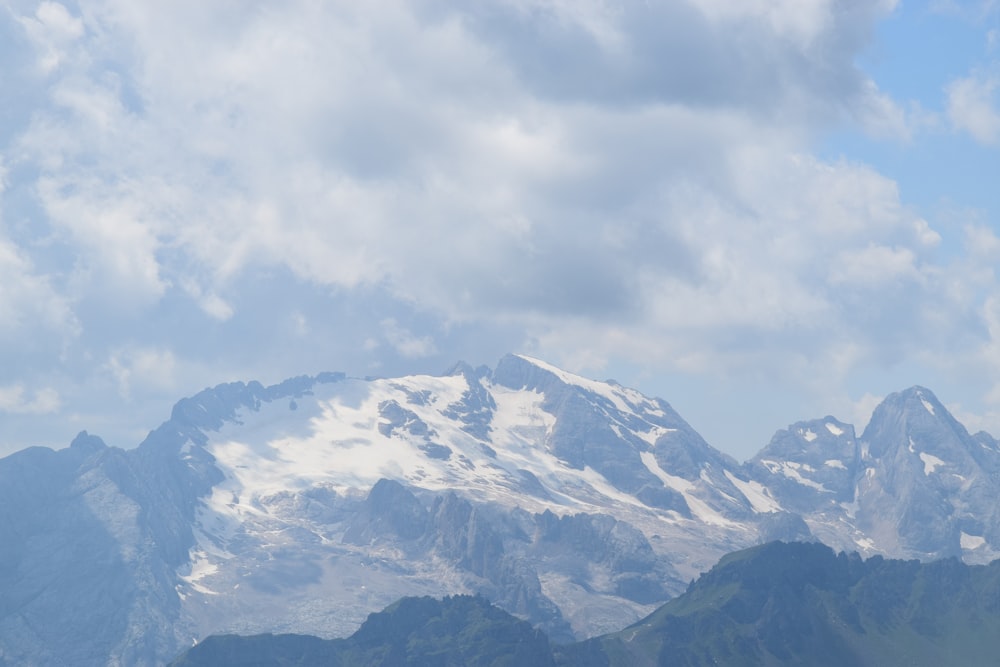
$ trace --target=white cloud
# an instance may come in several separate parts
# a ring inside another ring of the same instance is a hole
[[[45,75],[54,71],[68,56],[67,52],[71,45],[83,35],[84,27],[81,19],[72,15],[66,7],[59,3],[46,0],[37,5],[34,15],[21,17],[20,21],[26,32],[36,44],[39,50],[38,67]]]
[[[610,99],[582,107],[541,99],[518,68],[521,56],[506,48],[530,37],[530,30],[486,37],[452,9],[430,20],[405,4],[387,3],[373,11],[351,4],[272,6],[223,18],[212,6],[87,3],[85,13],[105,37],[87,42],[94,51],[116,38],[124,71],[112,79],[86,65],[51,86],[56,113],[40,114],[20,141],[25,159],[46,167],[39,191],[52,223],[82,249],[75,282],[79,291],[117,290],[129,303],[156,302],[176,280],[197,284],[189,293],[216,320],[232,317],[231,301],[221,299],[242,273],[270,266],[288,267],[304,280],[346,288],[381,284],[402,298],[460,319],[504,311],[586,310],[588,300],[579,287],[614,280],[618,265],[651,240],[640,235],[596,275],[589,256],[569,268],[570,255],[607,236],[608,228],[659,215],[630,201],[634,193],[659,193],[679,178],[712,190],[746,179],[737,163],[741,151],[761,153],[765,161],[781,161],[809,122],[794,100],[816,77],[797,73],[763,83],[778,90],[739,92],[768,104],[789,105],[776,125],[733,107],[725,97],[705,105],[701,90],[658,88],[674,80],[636,82],[649,88],[652,104],[625,107]],[[827,30],[848,33],[892,8],[889,2],[846,19],[831,3],[820,1],[785,7],[759,1],[734,12],[712,4],[672,12],[632,2],[617,12],[595,4],[525,3],[518,11],[542,11],[569,31],[578,26],[604,44],[606,67],[642,66],[630,59],[661,41],[636,21],[678,18],[703,31],[705,21],[749,21],[747,51],[732,61],[762,77],[779,54],[749,48],[780,35],[782,56],[807,51],[841,70],[840,80],[858,79],[852,91],[826,90],[832,98],[888,108],[889,102],[862,79],[850,61],[852,42],[839,54],[821,39]],[[835,196],[829,183],[815,179],[815,195],[827,197],[815,210],[842,209],[856,200]],[[664,220],[662,243],[685,223]],[[865,227],[882,222],[860,214],[849,223]],[[616,309],[614,290],[627,288],[627,279],[601,299]],[[137,109],[125,102],[127,89],[140,97]],[[528,263],[522,276],[505,268]],[[581,247],[565,248],[574,236]]]
[[[955,80],[947,86],[947,110],[949,118],[956,129],[966,131],[975,139],[984,144],[995,144],[1000,138],[1000,111],[997,92],[1000,86],[1000,78],[994,73],[977,72],[968,77]]]
[[[915,265],[915,253],[910,249],[871,244],[865,248],[842,253],[837,257],[830,274],[830,282],[835,285],[852,283],[858,285],[880,286],[890,282],[896,282],[902,279],[917,279],[920,273]]]
[[[953,403],[946,405],[950,413],[972,434],[983,431],[995,436],[1000,432],[1000,409],[996,408],[1000,401],[995,400],[998,396],[992,395],[987,397],[990,405],[986,410],[968,410],[960,403]]]
[[[213,292],[206,293],[198,282],[188,277],[182,279],[180,284],[186,293],[195,299],[200,309],[216,321],[224,322],[232,318],[235,312],[231,304],[221,297]]]
[[[310,333],[309,319],[302,313],[297,311],[292,314],[292,328],[296,336],[303,337]]]
[[[135,193],[127,182],[107,189],[102,183],[87,179],[78,180],[74,178],[72,184],[45,179],[38,183],[39,194],[52,223],[69,235],[71,243],[80,249],[80,260],[74,268],[74,290],[77,294],[98,291],[125,299],[129,304],[137,301],[154,302],[165,292],[166,284],[161,275],[161,267],[156,255],[160,247],[157,237],[158,222],[147,218],[150,214],[140,199],[145,193]]]
[[[967,224],[964,229],[966,237],[966,246],[970,254],[974,256],[982,257],[991,262],[1000,260],[1000,238],[993,229],[985,225],[979,224]]]
[[[941,236],[938,232],[931,228],[928,222],[923,219],[917,218],[912,220],[912,225],[916,241],[921,246],[925,248],[933,248],[939,246],[942,240]]]
[[[65,342],[77,333],[78,324],[72,312],[69,301],[59,293],[48,278],[38,272],[15,244],[0,235],[0,338],[8,345],[19,337],[36,338],[41,335],[54,335]]]
[[[11,414],[45,415],[57,412],[60,407],[60,397],[58,392],[51,388],[44,388],[34,391],[33,395],[21,384],[0,386],[0,411]]]
[[[428,336],[416,336],[407,329],[390,317],[381,322],[384,338],[400,355],[406,358],[418,358],[430,356],[437,351],[432,338]]]
[[[176,387],[177,361],[172,351],[168,349],[152,347],[138,347],[134,346],[116,350],[111,354],[104,367],[106,371],[114,378],[120,397],[127,399],[133,399],[136,393],[170,390]]]

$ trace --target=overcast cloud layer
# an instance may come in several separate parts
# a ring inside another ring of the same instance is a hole
[[[789,421],[832,412],[861,426],[879,396],[918,382],[934,389],[971,428],[1000,428],[1000,289],[994,269],[1000,256],[998,209],[934,191],[932,206],[905,199],[899,176],[878,166],[879,151],[923,154],[922,146],[948,145],[954,170],[1000,166],[1000,50],[995,3],[932,3],[916,10],[976,34],[976,47],[926,83],[927,99],[891,91],[896,79],[877,80],[863,62],[881,45],[880,29],[908,10],[891,0],[692,0],[667,2],[575,0],[313,2],[85,0],[63,3],[8,0],[0,14],[0,453],[33,444],[63,446],[82,428],[129,447],[168,416],[171,403],[208,385],[239,378],[274,382],[296,374],[340,369],[356,375],[443,371],[456,360],[492,365],[506,351],[524,351],[599,379],[610,376],[671,401],[712,443],[743,458]],[[908,175],[910,189],[933,188]]]

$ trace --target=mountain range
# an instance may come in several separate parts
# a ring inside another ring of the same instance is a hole
[[[331,373],[293,379],[267,388],[256,382],[223,384],[178,402],[169,418],[133,450],[110,447],[84,431],[65,449],[29,448],[0,460],[0,664],[79,665],[159,665],[211,633],[295,632],[342,638],[357,630],[366,617],[405,596],[481,595],[563,644],[613,632],[654,612],[727,553],[774,540],[821,541],[839,551],[922,560],[956,557],[974,565],[991,562],[1000,547],[1000,519],[995,501],[1000,491],[1000,444],[987,433],[968,434],[929,390],[917,386],[885,398],[859,437],[854,427],[827,415],[781,429],[755,457],[742,464],[712,447],[665,402],[614,383],[588,380],[527,356],[508,355],[493,369],[460,364],[444,375],[362,379]]]

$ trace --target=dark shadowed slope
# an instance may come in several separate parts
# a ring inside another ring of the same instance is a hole
[[[428,597],[403,599],[378,613],[372,614],[359,630],[348,639],[326,640],[300,635],[214,636],[205,640],[172,663],[173,667],[192,667],[228,665],[293,665],[303,667],[332,667],[352,665],[475,666],[548,667],[555,664],[548,640],[542,632],[492,605],[485,598],[474,596],[451,596],[439,601]]]

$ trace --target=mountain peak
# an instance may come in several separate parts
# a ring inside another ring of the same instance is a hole
[[[769,444],[746,464],[755,476],[768,480],[767,484],[779,491],[789,509],[802,510],[814,506],[817,501],[824,503],[846,501],[852,497],[859,454],[854,427],[829,415],[824,418],[798,422],[776,432]]]
[[[527,355],[509,353],[500,360],[494,373],[494,380],[500,384],[512,389],[526,389],[540,391],[558,386],[585,386],[594,382]]]
[[[917,385],[911,387],[898,393],[907,404],[910,404],[918,401],[925,410],[932,415],[937,415],[939,410],[945,410],[943,406],[932,391],[924,387]]]
[[[447,376],[453,376],[462,375],[468,378],[477,379],[492,376],[492,371],[488,366],[482,365],[474,368],[467,362],[460,360],[449,369],[444,375]]]
[[[903,390],[892,393],[883,400],[876,410],[883,409],[898,411],[903,410],[912,410],[919,414],[923,412],[935,417],[941,417],[949,412],[930,389],[919,385],[915,385]]]
[[[108,447],[101,438],[97,436],[89,434],[85,429],[77,435],[71,443],[70,447],[75,450],[83,451],[90,454],[106,449]]]
[[[892,445],[913,447],[913,441],[923,441],[927,444],[970,440],[968,432],[951,414],[930,389],[916,385],[905,390],[890,394],[875,408],[871,419],[862,436],[862,440],[868,443],[880,442],[887,446]],[[886,453],[876,446],[870,453],[875,457]]]

